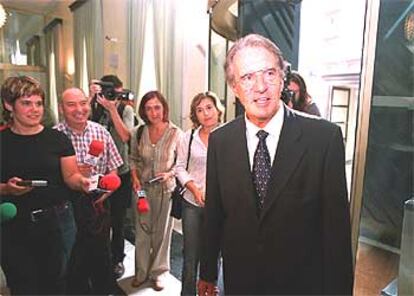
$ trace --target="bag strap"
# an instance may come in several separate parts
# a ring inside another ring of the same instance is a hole
[[[188,170],[188,167],[191,154],[191,146],[193,138],[193,136],[195,129],[192,129],[191,132],[189,143],[187,158],[186,170]]]
[[[137,145],[138,145],[142,136],[143,130],[145,125],[142,125],[138,127],[136,135]]]

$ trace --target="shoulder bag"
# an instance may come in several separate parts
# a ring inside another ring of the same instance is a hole
[[[177,219],[181,219],[182,215],[182,207],[183,195],[186,190],[185,186],[184,185],[183,187],[176,177],[176,186],[173,191],[171,195],[172,201],[172,206],[170,215],[173,217]],[[191,146],[193,138],[194,129],[192,129],[189,142],[187,158],[186,170],[188,170],[188,167],[191,154]]]

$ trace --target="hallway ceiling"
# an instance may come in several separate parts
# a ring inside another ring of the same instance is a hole
[[[46,14],[53,10],[58,4],[59,0],[0,0],[0,2],[6,9],[7,11],[7,8],[14,9],[23,12],[28,13],[45,15]]]

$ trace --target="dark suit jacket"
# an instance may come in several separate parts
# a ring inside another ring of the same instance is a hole
[[[244,116],[239,117],[214,132],[210,135],[208,150],[205,235],[201,263],[201,279],[213,282],[217,277],[217,257],[220,251],[223,257],[225,290],[226,294],[298,294],[302,295],[317,294],[352,294],[353,280],[349,210],[345,174],[344,148],[342,135],[339,127],[323,119],[309,118],[285,108],[285,117],[272,170],[268,191],[261,214],[257,215],[256,194],[249,165],[246,138],[246,129]]]

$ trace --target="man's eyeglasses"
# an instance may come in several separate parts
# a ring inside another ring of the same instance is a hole
[[[260,73],[263,77],[263,81],[267,84],[275,85],[280,83],[281,79],[278,71],[274,68],[268,68],[270,69],[266,69],[248,73],[242,76],[241,77],[237,82],[246,90],[250,90],[254,85],[257,81],[257,77]]]

